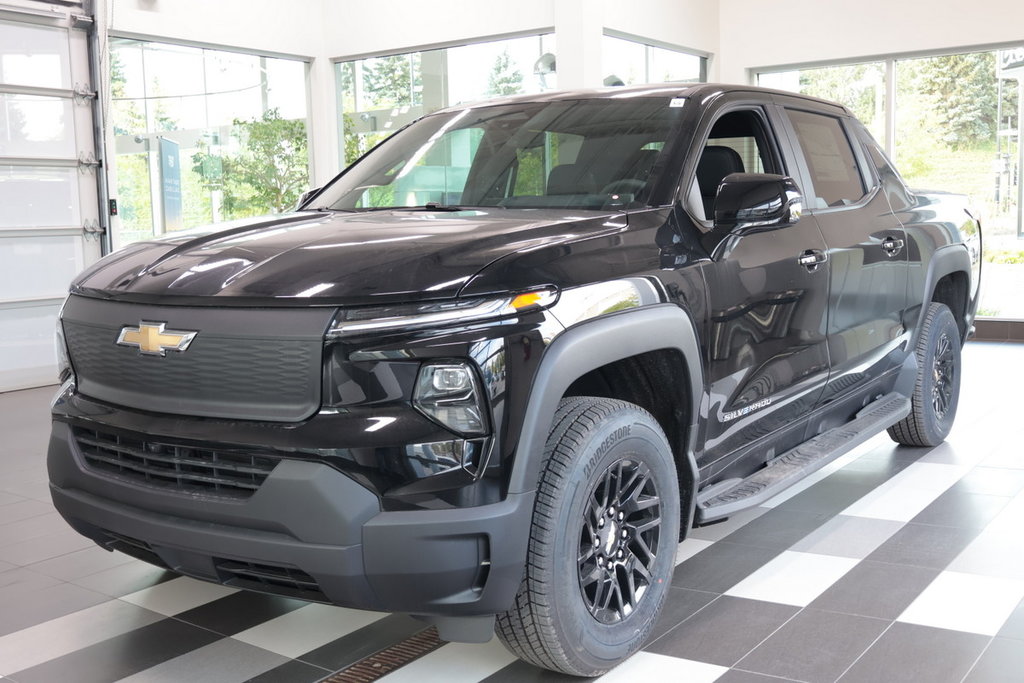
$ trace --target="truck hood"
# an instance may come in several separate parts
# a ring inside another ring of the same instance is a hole
[[[250,305],[352,305],[455,297],[470,279],[492,262],[513,253],[622,229],[624,214],[549,210],[495,209],[442,212],[407,210],[350,213],[302,212],[211,226],[216,232],[192,231],[157,240],[133,244],[98,261],[74,281],[71,292],[93,297],[162,304],[217,305],[235,304]]]

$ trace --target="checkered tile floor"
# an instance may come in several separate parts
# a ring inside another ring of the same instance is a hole
[[[769,503],[721,524],[697,530],[679,548],[679,562],[667,606],[648,647],[601,681],[676,680],[692,683],[821,682],[1024,682],[1024,425],[1018,388],[1024,379],[1024,346],[972,342],[965,351],[965,377],[957,426],[947,443],[930,450],[896,448],[882,435]],[[48,427],[46,406],[52,389],[0,394],[0,681],[41,681],[314,681],[421,630],[423,625],[405,616],[370,613],[236,591],[172,575],[125,556],[101,551],[66,527],[49,503],[43,458]],[[564,678],[520,664],[494,640],[486,645],[448,644],[382,679],[391,682],[548,681]]]

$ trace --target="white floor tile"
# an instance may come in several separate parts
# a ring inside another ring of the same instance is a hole
[[[1024,469],[1024,457],[1018,443],[1010,445],[1004,445],[998,448],[986,458],[982,462],[983,466],[1001,468]]]
[[[969,471],[968,466],[918,462],[911,465],[842,511],[843,515],[908,522]]]
[[[856,559],[789,551],[785,551],[729,590],[724,594],[732,596],[805,607],[858,563]]]
[[[934,627],[995,636],[1009,616],[1024,597],[1024,580],[1004,579],[947,571],[940,574],[899,617],[898,621]]]
[[[1024,580],[1024,531],[1020,530],[1011,533],[998,529],[994,530],[990,527],[985,530],[960,553],[948,566],[949,570],[982,576]]]
[[[111,638],[146,626],[162,619],[159,614],[116,600],[112,600],[0,637],[0,675],[8,675],[37,665]]]
[[[236,634],[234,639],[292,658],[297,657],[364,627],[385,616],[386,614],[318,604],[311,604]]]
[[[688,538],[678,545],[675,563],[677,565],[697,554],[709,546],[713,545],[713,541],[694,538]]]
[[[890,520],[838,515],[830,520],[795,544],[790,549],[796,551],[861,559],[865,558],[905,525],[904,523]]]
[[[727,667],[704,663],[691,660],[641,651],[635,654],[622,664],[596,680],[602,683],[634,683],[638,681],[677,681],[689,683],[712,683],[728,671]]]
[[[181,577],[126,595],[119,599],[168,616],[172,616],[234,593],[239,590],[187,577]]]
[[[383,683],[476,683],[517,660],[495,637],[487,643],[481,644],[450,643],[380,679]]]

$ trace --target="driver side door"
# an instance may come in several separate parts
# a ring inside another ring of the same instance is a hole
[[[800,220],[788,226],[765,230],[715,228],[708,215],[720,177],[732,172],[755,172],[797,175],[787,167],[769,107],[739,106],[720,112],[707,133],[696,171],[696,185],[702,196],[699,204],[691,191],[690,212],[698,217],[704,207],[703,238],[711,256],[705,270],[709,302],[709,322],[706,353],[710,391],[705,408],[705,450],[698,460],[706,476],[742,476],[803,440],[806,417],[817,402],[828,375],[827,323],[829,270],[826,242],[814,220]]]

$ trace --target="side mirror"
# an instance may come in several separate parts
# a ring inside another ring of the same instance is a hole
[[[322,188],[312,188],[302,193],[296,205],[296,209],[301,209],[307,202],[310,199],[319,192]]]
[[[724,178],[718,188],[714,205],[714,228],[733,232],[740,230],[745,232],[775,229],[796,223],[801,217],[803,199],[793,179],[785,175],[734,173]]]

